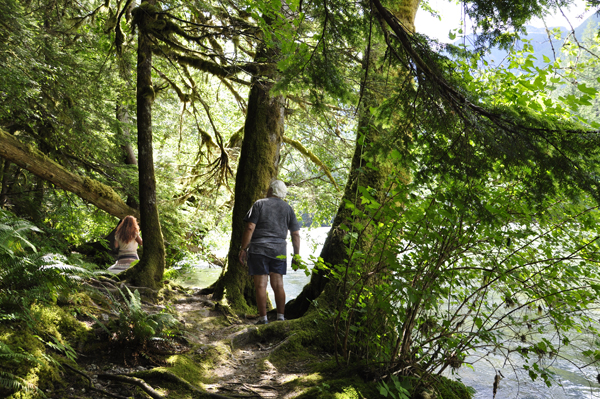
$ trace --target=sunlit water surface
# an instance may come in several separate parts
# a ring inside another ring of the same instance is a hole
[[[568,359],[547,359],[546,364],[555,375],[560,384],[554,383],[549,389],[541,379],[532,382],[527,372],[522,367],[523,363],[518,359],[512,364],[505,362],[505,357],[489,355],[475,363],[474,369],[463,367],[455,374],[447,373],[448,377],[459,379],[465,384],[474,388],[476,392],[474,399],[488,399],[493,397],[493,386],[495,370],[499,370],[504,377],[501,381],[496,395],[497,399],[511,398],[530,399],[600,399],[600,385],[597,381],[598,371],[597,367],[591,367],[581,370],[577,369],[570,360],[576,361],[581,357],[578,351],[590,348],[585,342],[590,341],[595,337],[582,335],[570,337],[579,346],[580,350],[572,348],[561,354]],[[197,263],[193,273],[177,282],[185,287],[196,288],[202,288],[210,286],[221,275],[222,269],[206,263]],[[300,253],[303,259],[307,261],[313,256],[319,255],[329,229],[328,226],[314,229],[301,229],[302,244]],[[303,271],[293,271],[290,266],[291,261],[288,256],[288,269],[284,281],[287,301],[296,298],[309,280]],[[218,257],[225,258],[227,249],[215,252]],[[268,287],[269,298],[274,298],[272,290]],[[291,242],[288,246],[288,254],[292,252]],[[473,356],[466,361],[474,361],[477,356]]]

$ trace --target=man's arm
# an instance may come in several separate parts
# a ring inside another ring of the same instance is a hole
[[[291,234],[293,249],[294,253],[292,261],[292,269],[295,270],[297,269],[299,265],[298,266],[300,247],[300,240],[301,242],[299,230],[297,231],[291,232]]]
[[[241,264],[246,264],[247,256],[247,251],[254,231],[256,226],[256,224],[247,221],[242,237],[242,241],[241,246],[239,253],[239,260]]]

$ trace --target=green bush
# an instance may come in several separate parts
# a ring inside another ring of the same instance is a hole
[[[491,179],[466,183],[447,181],[408,184],[390,179],[384,201],[377,201],[370,189],[359,187],[361,208],[350,202],[346,206],[353,211],[354,219],[340,226],[348,246],[347,262],[336,265],[316,265],[326,269],[339,288],[338,301],[332,315],[336,355],[345,362],[359,362],[376,375],[389,375],[405,369],[424,379],[431,379],[447,371],[462,368],[468,356],[477,350],[504,351],[509,361],[515,357],[524,362],[532,379],[541,378],[548,384],[552,383],[551,373],[542,363],[542,356],[534,357],[527,354],[557,354],[570,343],[566,331],[586,331],[593,335],[596,330],[593,311],[600,291],[597,263],[600,256],[600,244],[597,239],[596,204],[591,201],[570,202],[561,197],[534,204],[517,200],[526,187],[505,183],[490,188]],[[583,354],[592,358],[600,346],[597,341]],[[543,333],[556,337],[552,340],[542,338]]]
[[[167,312],[152,314],[145,311],[142,307],[141,299],[138,289],[132,293],[126,286],[126,293],[120,290],[119,291],[123,300],[121,302],[112,296],[110,304],[112,313],[118,317],[105,325],[99,323],[109,334],[112,340],[119,343],[124,343],[143,346],[152,338],[162,338],[167,337],[172,334],[170,329],[179,323],[173,315]]]
[[[37,227],[26,221],[20,220],[5,211],[0,211],[0,321],[9,333],[0,336],[0,388],[10,393],[39,391],[37,384],[41,370],[51,371],[53,361],[44,353],[48,349],[63,354],[71,359],[75,359],[76,353],[62,335],[66,331],[70,334],[81,332],[72,316],[56,306],[58,297],[68,298],[73,292],[80,291],[79,277],[91,274],[86,268],[72,266],[66,263],[66,259],[63,255],[38,253],[36,246],[29,239],[29,235],[42,232]],[[19,331],[19,339],[15,339],[14,331]]]

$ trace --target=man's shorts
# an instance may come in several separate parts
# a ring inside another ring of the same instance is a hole
[[[271,273],[277,273],[285,276],[287,269],[287,264],[286,260],[282,259],[276,259],[267,257],[262,255],[254,254],[248,254],[248,258],[247,263],[249,270],[249,275],[267,275]]]

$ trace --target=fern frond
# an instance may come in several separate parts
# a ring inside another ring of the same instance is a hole
[[[32,391],[36,391],[44,397],[43,393],[36,386],[31,383],[26,381],[22,378],[7,371],[0,370],[0,387],[2,387],[14,391],[24,391],[28,392]],[[11,363],[18,364],[24,362],[36,363],[41,364],[41,362],[34,356],[28,353],[21,353],[15,352],[6,344],[0,341],[0,365],[5,366]]]
[[[41,230],[34,225],[24,220],[13,220],[8,223],[6,222],[0,224],[0,256],[3,252],[11,257],[15,256],[15,252],[23,252],[23,245],[30,248],[33,252],[37,251],[35,246],[26,238],[25,234],[29,232],[41,232]]]
[[[22,378],[10,373],[6,372],[0,371],[0,386],[9,390],[17,392],[20,391],[29,392],[36,391],[42,397],[46,397],[42,391],[38,387],[31,383],[26,381]]]

